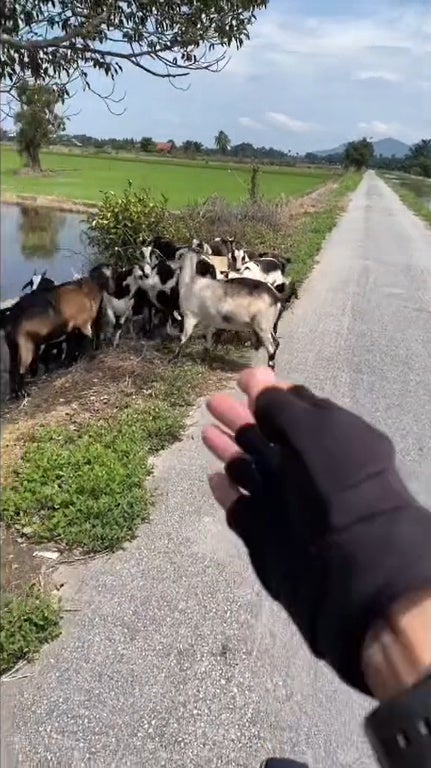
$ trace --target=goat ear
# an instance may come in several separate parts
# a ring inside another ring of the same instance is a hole
[[[47,272],[47,269],[46,269],[42,272],[41,277],[45,277]]]

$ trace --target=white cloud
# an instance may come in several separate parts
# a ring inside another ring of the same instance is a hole
[[[238,122],[243,126],[247,128],[254,129],[258,129],[256,130],[263,129],[263,128],[262,124],[255,120],[251,118],[247,117],[239,117]]]
[[[405,79],[403,76],[395,72],[383,71],[362,71],[356,72],[352,75],[352,79],[364,81],[369,80],[382,80],[387,82],[396,83],[401,82]]]
[[[316,125],[293,118],[283,113],[273,112],[268,112],[264,115],[267,121],[288,131],[296,133],[305,133],[313,130],[317,128]]]
[[[386,137],[390,137],[397,133],[401,130],[401,126],[396,123],[385,123],[377,120],[373,120],[369,122],[358,122],[358,128],[365,132],[373,135],[373,137],[380,136]]]
[[[337,66],[338,71],[345,65],[360,73],[379,75],[388,80],[392,73],[401,72],[407,81],[412,75],[417,79],[426,66],[426,56],[431,50],[431,17],[427,7],[413,4],[396,8],[381,4],[380,9],[367,15],[309,17],[296,13],[265,12],[261,14],[257,23],[252,29],[251,39],[239,53],[233,53],[231,62],[225,71],[227,77],[234,74],[244,78],[254,73],[274,72],[274,63],[283,71],[289,74],[295,71],[309,71],[317,67]]]

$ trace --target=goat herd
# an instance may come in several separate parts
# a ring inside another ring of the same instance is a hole
[[[116,347],[127,324],[133,336],[150,337],[156,328],[180,339],[174,360],[199,323],[206,340],[206,347],[211,347],[214,332],[223,329],[233,331],[252,330],[256,348],[265,346],[269,366],[273,368],[278,347],[277,330],[281,314],[296,291],[292,280],[285,274],[288,260],[273,252],[254,253],[231,239],[217,238],[210,245],[194,239],[190,246],[179,246],[170,239],[156,236],[143,248],[135,265],[126,269],[115,268],[107,264],[99,264],[91,268],[88,274],[57,286],[46,274],[34,276],[21,290],[31,289],[6,308],[1,309],[0,322],[9,351],[10,394],[16,397],[26,396],[25,375],[36,376],[41,362],[47,371],[52,365],[71,365],[85,352],[91,353],[100,348],[102,340],[110,340]]]

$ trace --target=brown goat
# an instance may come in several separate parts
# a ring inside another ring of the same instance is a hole
[[[104,291],[113,289],[112,273],[109,268],[102,267],[85,278],[56,286],[49,290],[30,294],[31,299],[21,311],[18,306],[8,331],[8,341],[11,352],[11,390],[16,396],[25,395],[24,376],[42,344],[78,329],[90,341],[93,333],[93,325],[98,315]]]

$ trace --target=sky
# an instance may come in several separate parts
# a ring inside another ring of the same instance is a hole
[[[193,73],[188,80],[189,90],[176,90],[166,81],[154,78],[132,67],[126,70],[117,82],[117,94],[126,93],[125,112],[122,116],[111,115],[101,100],[89,93],[77,93],[70,110],[79,113],[72,117],[67,128],[69,133],[86,133],[102,137],[150,136],[159,141],[174,139],[177,143],[191,137],[212,147],[215,134],[223,128],[235,144],[242,141],[299,152],[331,148],[342,142],[365,135],[377,139],[391,136],[410,143],[431,134],[431,0],[364,0],[360,8],[342,0],[270,0],[268,8],[260,13],[250,33],[251,40],[238,52],[234,51],[226,68],[220,73]],[[92,81],[101,90],[110,86],[99,75]]]

